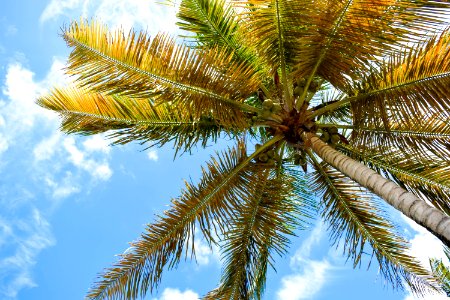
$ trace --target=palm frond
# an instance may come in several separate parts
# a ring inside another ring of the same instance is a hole
[[[181,21],[176,23],[181,29],[196,34],[192,39],[195,43],[212,47],[219,45],[225,48],[230,52],[239,53],[246,53],[236,36],[239,25],[236,21],[236,13],[229,3],[223,0],[215,0],[211,1],[199,0],[183,0],[180,4],[177,16]]]
[[[437,279],[443,291],[446,293],[447,297],[450,297],[450,271],[448,266],[440,259],[431,258],[430,260],[430,264],[432,271],[433,274]],[[446,247],[445,246],[444,251],[448,259],[450,260],[450,249]]]
[[[407,49],[389,58],[380,70],[365,78],[356,88],[358,95],[357,99],[352,101],[353,123],[355,127],[383,128],[388,130],[397,124],[407,128],[412,126],[419,120],[441,114],[442,118],[448,118],[450,109],[449,95],[450,91],[450,37],[448,29],[440,35],[430,38],[428,42],[412,51]]]
[[[349,126],[352,130],[352,135],[350,141],[353,146],[362,150],[370,152],[376,150],[380,152],[386,150],[390,153],[390,149],[397,149],[403,152],[406,157],[412,156],[427,159],[440,158],[438,159],[449,161],[450,157],[450,124],[442,114],[434,114],[420,119],[416,119],[414,123],[402,124],[392,124],[386,129],[382,127],[375,128]]]
[[[239,29],[240,25],[238,14],[230,1],[220,0],[183,0],[180,4],[177,16],[181,21],[176,24],[182,29],[195,34],[192,38],[195,47],[204,48],[212,48],[219,47],[228,53],[233,54],[233,59],[237,62],[247,65],[257,71],[259,76],[264,80],[266,76],[266,72],[268,68],[265,61],[258,56],[253,44],[248,39],[248,35]],[[266,86],[262,85],[261,88],[268,94]]]
[[[188,253],[194,244],[193,240],[196,222],[198,223],[202,233],[209,243],[215,242],[211,232],[218,229],[224,232],[227,225],[227,220],[240,203],[242,198],[251,198],[254,192],[255,183],[252,179],[253,173],[249,171],[252,159],[280,140],[275,138],[266,143],[251,156],[247,157],[244,143],[240,142],[237,147],[218,155],[218,159],[214,158],[207,164],[208,168],[202,170],[203,175],[198,186],[186,182],[186,187],[179,198],[172,201],[172,207],[153,224],[148,225],[145,232],[137,242],[132,243],[132,251],[123,255],[119,261],[100,276],[101,280],[97,282],[88,294],[88,298],[93,299],[115,298],[122,299],[134,299],[140,296],[144,297],[148,290],[152,291],[158,284],[165,266],[171,268],[176,266],[184,252]]]
[[[328,122],[336,124],[350,124],[352,119],[351,116],[351,108],[349,104],[343,105],[331,110],[326,111],[319,115],[317,119],[319,123],[326,123]],[[321,96],[320,101],[311,101],[311,113],[313,114],[318,111],[333,104],[338,102],[347,97],[347,95],[331,88],[324,91]]]
[[[239,29],[240,25],[237,18],[237,13],[230,2],[222,0],[215,0],[211,1],[201,0],[183,0],[180,4],[179,10],[177,16],[182,21],[177,23],[180,28],[195,34],[194,40],[201,47],[213,48],[219,46],[230,53],[234,53],[238,61],[251,63],[255,69],[261,69],[264,63],[260,60],[256,61],[255,50],[246,40],[246,38]]]
[[[301,2],[302,7],[296,21],[297,26],[302,26],[306,29],[299,34],[296,41],[298,50],[295,55],[298,59],[295,69],[296,76],[311,78],[318,75],[332,83],[336,87],[342,90],[347,90],[349,83],[349,78],[356,80],[371,70],[373,66],[368,62],[377,62],[379,58],[395,51],[402,45],[413,41],[417,42],[427,34],[425,28],[430,31],[438,29],[445,24],[450,12],[448,3],[434,3],[430,6],[428,1],[417,1],[387,0],[340,0],[338,1],[315,1]]]
[[[277,0],[234,0],[233,2],[239,12],[239,22],[242,24],[240,28],[257,51],[259,57],[269,65],[271,74],[278,78],[278,72],[280,72],[280,85],[276,84],[276,91],[271,91],[271,93],[279,94],[287,107],[293,107],[292,91],[289,87],[292,83],[292,78],[289,74],[293,56],[293,48],[295,45],[293,33],[299,30],[295,17],[295,12],[302,3],[297,1]]]
[[[174,103],[165,103],[155,106],[150,100],[117,95],[107,95],[90,92],[81,88],[68,87],[63,89],[54,89],[50,94],[38,99],[38,104],[46,108],[58,112],[62,117],[61,130],[68,133],[79,133],[87,135],[109,131],[114,144],[123,144],[133,141],[139,141],[153,145],[161,146],[168,142],[173,142],[176,151],[188,151],[199,142],[204,146],[210,141],[215,142],[221,133],[237,134],[239,130],[232,128],[227,129],[219,124],[209,115],[204,115],[199,118],[195,118],[187,114]]]
[[[256,0],[244,1],[236,0],[232,2],[239,11],[239,21],[241,24],[241,30],[247,34],[249,40],[258,52],[271,67],[274,72],[280,68],[285,72],[288,63],[290,47],[294,44],[290,37],[290,33],[296,26],[292,19],[292,14],[298,4],[284,0]]]
[[[111,33],[107,28],[94,22],[89,23],[81,22],[72,24],[64,33],[64,37],[68,45],[74,48],[69,58],[68,72],[75,75],[78,84],[96,92],[125,95],[141,98],[151,98],[155,103],[170,102],[179,102],[180,107],[196,117],[209,112],[217,119],[225,123],[235,124],[239,126],[242,122],[242,111],[257,112],[257,109],[242,102],[261,84],[254,70],[243,64],[233,62],[232,55],[218,49],[195,50],[185,46],[177,45],[174,39],[160,33],[152,40],[144,33],[137,34],[131,30],[127,36],[121,29]]]
[[[253,178],[258,184],[255,194],[240,206],[236,217],[231,221],[230,230],[225,234],[223,255],[225,259],[225,265],[220,286],[207,295],[206,299],[261,299],[264,290],[266,273],[268,265],[275,266],[272,254],[274,252],[280,255],[284,254],[289,243],[288,235],[294,235],[294,230],[303,222],[302,217],[310,218],[305,202],[293,192],[296,178],[285,172],[278,172],[265,169],[256,169]]]
[[[393,287],[403,289],[405,281],[415,293],[422,294],[434,285],[429,272],[415,259],[408,255],[409,245],[396,231],[394,226],[378,201],[358,184],[326,164],[318,162],[312,155],[316,171],[315,182],[315,189],[322,197],[323,218],[328,222],[332,240],[337,244],[343,239],[343,248],[349,259],[353,261],[354,267],[360,265],[364,254],[367,249],[367,242],[372,249],[374,257],[377,259],[381,274]]]
[[[208,164],[208,170],[203,169],[203,176],[198,187],[188,183],[180,198],[173,200],[172,207],[153,224],[149,225],[139,241],[132,243],[132,252],[126,254],[111,268],[101,275],[101,281],[97,282],[87,296],[91,299],[116,298],[121,299],[133,299],[145,295],[148,289],[152,290],[159,282],[164,266],[174,267],[179,261],[183,253],[193,246],[193,241],[195,221],[199,221],[204,231],[211,226],[213,221],[220,222],[224,215],[228,214],[231,207],[239,201],[237,196],[248,192],[248,186],[251,182],[243,164],[246,154],[242,144],[238,148],[225,153],[218,159],[213,158]],[[206,239],[211,235],[206,234]]]
[[[362,152],[348,145],[338,145],[339,150],[360,161],[379,172],[384,174],[388,177],[418,196],[429,201],[433,205],[450,216],[450,162],[437,159],[427,159],[422,157],[418,158],[410,157],[404,155],[403,151],[392,149],[388,151],[374,152]]]

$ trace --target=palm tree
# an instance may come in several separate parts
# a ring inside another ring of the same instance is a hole
[[[408,254],[408,242],[400,235],[385,208],[382,199],[433,233],[446,245],[450,245],[450,123],[450,32],[445,28],[450,12],[450,5],[446,1],[366,0],[300,1],[278,0],[182,0],[179,7],[179,27],[188,32],[183,45],[163,33],[151,38],[144,33],[111,31],[99,23],[82,21],[69,25],[62,34],[72,50],[66,71],[76,78],[74,85],[54,90],[37,101],[41,106],[57,111],[62,117],[62,130],[69,133],[94,134],[108,131],[116,144],[138,141],[158,146],[171,142],[177,152],[188,152],[198,144],[207,145],[227,136],[237,140],[235,146],[211,158],[198,184],[187,183],[179,198],[173,199],[171,207],[151,225],[113,267],[107,269],[88,294],[91,299],[114,298],[133,299],[152,291],[160,282],[163,269],[175,267],[183,255],[194,255],[193,241],[196,228],[210,244],[220,244],[224,261],[223,276],[218,287],[206,295],[206,299],[259,299],[263,292],[267,267],[273,264],[274,254],[285,254],[291,235],[313,216],[317,208],[328,226],[332,242],[341,243],[349,259],[358,267],[366,251],[372,251],[382,274],[395,287],[407,286],[419,293],[436,286],[431,274]]]

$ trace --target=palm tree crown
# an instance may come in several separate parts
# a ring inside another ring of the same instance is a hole
[[[112,31],[96,22],[75,22],[63,31],[63,37],[72,50],[66,71],[77,79],[72,86],[56,89],[37,101],[40,105],[58,112],[62,118],[62,130],[69,133],[94,134],[108,131],[116,144],[138,141],[158,146],[171,142],[177,152],[189,151],[198,144],[205,146],[226,135],[236,139],[236,146],[219,153],[208,162],[199,184],[187,183],[179,198],[173,199],[171,208],[145,229],[141,237],[121,259],[104,273],[87,295],[92,299],[114,298],[133,299],[152,291],[160,282],[163,269],[175,267],[182,256],[193,253],[194,232],[197,228],[209,243],[220,245],[224,264],[222,278],[217,288],[205,295],[205,299],[260,299],[263,293],[267,268],[273,264],[274,254],[285,254],[291,235],[314,217],[317,209],[328,226],[332,241],[341,245],[355,266],[360,264],[364,251],[372,251],[382,274],[395,288],[407,285],[418,294],[438,287],[439,281],[407,253],[409,246],[384,210],[384,200],[432,232],[446,244],[450,245],[450,123],[450,33],[445,27],[450,16],[450,4],[445,1],[369,0],[182,0],[179,7],[179,27],[189,33],[185,45],[163,33],[151,38],[144,33]]]

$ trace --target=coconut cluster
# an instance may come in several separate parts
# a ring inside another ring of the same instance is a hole
[[[305,89],[307,81],[305,78],[298,78],[294,84],[294,89],[293,91],[294,97],[298,97],[302,95]],[[318,91],[320,86],[318,81],[314,80],[313,79],[308,87],[308,92],[315,94]]]
[[[262,112],[257,115],[259,116],[253,116],[251,120],[256,121],[261,118],[266,118],[275,113],[275,114],[280,112],[282,109],[281,104],[278,102],[273,101],[275,100],[269,99],[265,99],[262,104]]]
[[[322,141],[327,143],[334,147],[335,146],[340,142],[341,142],[343,136],[342,135],[338,133],[338,131],[337,127],[334,126],[330,127],[322,128],[322,133],[320,137],[320,138]]]
[[[268,149],[268,150],[259,154],[255,159],[257,162],[269,165],[270,166],[275,166],[277,161],[281,160],[277,152],[273,149]],[[255,146],[255,150],[257,150],[263,145],[259,144],[256,144]]]

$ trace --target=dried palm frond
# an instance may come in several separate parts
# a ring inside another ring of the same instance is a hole
[[[392,126],[413,126],[424,118],[441,114],[448,119],[450,112],[450,103],[448,96],[450,92],[450,37],[447,30],[441,34],[433,37],[425,44],[417,47],[412,51],[406,49],[387,59],[379,71],[365,78],[357,89],[359,94],[356,100],[351,101],[354,126],[364,128],[383,128],[388,131]]]
[[[126,95],[131,97],[148,98],[156,103],[171,102],[179,102],[178,106],[195,117],[199,117],[203,114],[209,112],[217,119],[225,123],[240,125],[243,121],[243,111],[257,112],[255,108],[245,104],[244,100],[261,84],[254,70],[243,64],[233,62],[232,56],[219,48],[196,51],[188,47],[177,45],[175,41],[166,35],[159,34],[152,40],[143,33],[136,34],[133,30],[126,36],[124,32],[120,30],[113,32],[108,31],[107,27],[94,22],[89,23],[81,22],[72,24],[64,33],[64,37],[69,46],[74,48],[69,58],[68,73],[76,75],[77,84],[90,90],[103,93]]]

